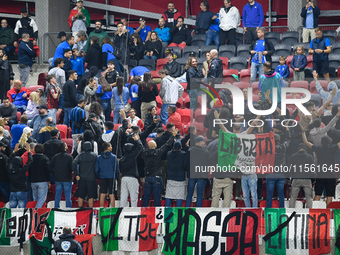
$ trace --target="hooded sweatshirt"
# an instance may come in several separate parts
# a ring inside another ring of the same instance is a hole
[[[89,70],[89,71],[84,74],[80,80],[77,89],[77,93],[84,95],[84,90],[87,84],[87,80],[95,76],[99,71],[99,70],[96,66],[92,66]]]
[[[333,104],[337,104],[339,99],[340,99],[340,90],[338,90],[337,84],[333,81],[332,81],[328,84],[327,89],[329,91],[325,91],[318,80],[315,81],[316,88],[319,94],[322,98],[325,103],[331,96],[330,92],[335,88],[336,88],[336,94],[332,100]]]
[[[72,168],[73,172],[76,176],[80,176],[81,181],[82,180],[90,181],[94,181],[96,180],[95,169],[96,164],[97,156],[96,154],[92,152],[92,146],[91,142],[85,142],[82,147],[84,151],[76,157],[72,164]],[[79,169],[77,168],[78,166],[79,164]]]
[[[104,179],[108,178],[109,179],[118,179],[119,175],[119,169],[117,157],[109,151],[103,151],[100,156],[98,156],[96,163],[96,174],[97,178]]]
[[[260,77],[258,87],[262,92],[262,100],[265,101],[265,98],[264,93],[266,93],[269,89],[271,93],[270,94],[271,101],[273,102],[273,88],[276,87],[277,89],[277,101],[278,103],[281,102],[281,87],[284,87],[283,79],[282,79],[281,75],[273,70],[269,70],[271,71],[266,72]]]
[[[33,161],[31,152],[27,152],[28,160],[24,167],[23,164],[23,159],[14,153],[10,156],[9,161],[8,176],[10,180],[10,191],[13,192],[26,192],[28,191],[28,187],[26,179],[26,172],[30,167]]]

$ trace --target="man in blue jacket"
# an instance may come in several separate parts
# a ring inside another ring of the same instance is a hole
[[[243,25],[245,33],[245,43],[247,44],[251,44],[255,39],[256,41],[257,37],[256,30],[262,26],[264,19],[264,15],[262,7],[262,5],[258,3],[253,0],[247,0],[250,2],[244,6],[243,11],[242,17],[243,21]]]
[[[36,57],[36,53],[33,50],[33,46],[30,42],[29,34],[25,33],[23,34],[22,35],[22,39],[19,45],[18,50],[18,67],[20,74],[20,82],[21,80],[23,86],[25,87],[28,81],[30,70],[33,64],[33,58]]]
[[[212,22],[212,19],[214,15],[209,9],[209,5],[208,1],[201,1],[200,6],[201,12],[198,14],[195,25],[195,32],[199,34],[205,34],[209,28]]]
[[[111,143],[105,142],[102,145],[104,150],[98,158],[97,157],[95,172],[96,170],[96,175],[100,180],[100,207],[104,207],[105,197],[108,191],[109,193],[111,208],[115,207],[115,196],[114,192],[116,189],[116,182],[119,177],[119,170],[117,157],[112,153],[112,147]]]
[[[314,5],[314,0],[307,0],[307,3],[305,7],[303,7],[300,15],[303,19],[303,43],[305,43],[309,42],[309,35],[311,38],[312,41],[316,36],[314,29],[318,27],[318,17],[320,14],[320,8]]]
[[[70,34],[66,36],[66,41],[63,42],[59,44],[55,52],[54,57],[52,62],[52,66],[54,66],[54,63],[55,59],[60,58],[64,58],[64,50],[67,49],[73,50],[72,49],[73,44],[74,46],[74,37]]]

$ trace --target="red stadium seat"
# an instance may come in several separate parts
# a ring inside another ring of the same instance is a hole
[[[63,139],[67,138],[67,125],[59,124],[57,124],[57,128],[60,132],[60,138]]]
[[[193,119],[193,111],[189,109],[178,109],[177,112],[181,115],[181,119],[183,124],[186,125]]]
[[[228,57],[218,57],[222,60],[223,68],[224,69],[228,69],[228,64],[229,60]]]
[[[318,94],[318,92],[316,88],[316,84],[314,80],[310,83],[310,92],[313,94]],[[328,82],[325,80],[319,80],[320,83],[322,87],[325,91],[328,91],[327,86],[328,88]]]
[[[203,123],[194,122],[196,123],[191,123],[191,125],[196,127],[197,136],[198,135],[206,136],[205,135],[205,129]]]
[[[27,201],[26,208],[34,208],[32,209],[36,208],[37,201],[29,201],[28,203]],[[46,202],[45,202],[42,207],[42,208],[46,208]]]
[[[152,78],[160,78],[158,71],[150,71],[152,76]]]
[[[184,99],[182,96],[181,98],[179,98],[176,104],[176,107],[179,109],[183,109]]]
[[[233,85],[241,89],[242,91],[245,87],[246,89],[249,88],[249,82],[235,82]]]
[[[71,138],[65,138],[60,140],[64,142],[67,144],[68,148],[68,153],[71,154],[73,146],[73,139]]]
[[[211,200],[203,200],[202,203],[202,207],[211,207]]]
[[[289,80],[293,80],[294,78],[294,72],[292,68],[289,68],[290,73],[289,78]]]
[[[157,108],[157,115],[160,116],[161,116],[161,108]]]
[[[240,71],[240,81],[243,82],[248,82],[248,83],[250,82],[251,70],[249,69],[244,69]]]
[[[147,144],[154,139],[149,137],[147,138],[146,139]]]
[[[201,113],[201,109],[196,109],[195,112],[195,122],[203,123],[206,115],[202,115]],[[207,114],[210,110],[212,109],[207,109]]]
[[[40,85],[44,87],[46,87],[46,78],[48,74],[49,73],[40,73],[38,77],[38,85]]]
[[[163,69],[164,65],[168,62],[168,59],[166,58],[160,58],[162,59],[158,59],[156,65],[156,71],[158,72],[159,70]]]
[[[40,88],[44,90],[44,86],[40,85],[30,85],[32,86],[28,86],[27,89],[31,92],[36,92],[38,88],[39,89]]]
[[[118,130],[118,128],[123,124],[114,124],[114,130],[113,128],[114,131]]]
[[[303,88],[308,90],[309,85],[308,82],[309,81],[292,81],[290,85],[290,87]],[[297,93],[302,96],[304,94],[302,93]]]
[[[336,201],[334,202],[330,202],[328,206],[328,208],[333,209],[340,209],[340,201]]]
[[[17,122],[19,122],[21,117],[21,113],[19,112],[17,112]]]
[[[158,91],[160,91],[161,87],[161,83],[158,83],[157,86]]]
[[[0,208],[2,208],[6,205],[5,204],[4,202],[0,202]]]
[[[337,78],[340,79],[340,66],[337,70]]]
[[[313,68],[313,55],[307,55],[307,64],[306,68]]]
[[[162,104],[162,100],[160,96],[156,96],[157,108],[161,108]]]
[[[6,130],[10,132],[10,127],[6,125],[4,126],[5,130]]]
[[[272,208],[279,208],[279,201],[277,200],[272,200]],[[266,200],[262,200],[261,202],[260,200],[260,204],[259,206],[260,208],[264,208],[268,207],[266,205]]]
[[[289,55],[291,56],[287,56],[286,60],[286,64],[290,67],[291,62],[293,58],[293,55]]]
[[[238,76],[238,70],[236,69],[227,69],[223,70],[223,83],[230,82],[228,83],[233,83],[238,81],[231,75],[233,74],[237,76]]]
[[[259,87],[258,89],[258,83],[260,82],[253,82],[251,85],[252,89],[252,93],[253,95],[257,95],[258,91],[260,91]]]
[[[180,84],[184,89],[186,92],[187,88],[187,83],[180,83]]]
[[[258,100],[258,96],[253,94],[252,98],[254,103],[255,102]]]

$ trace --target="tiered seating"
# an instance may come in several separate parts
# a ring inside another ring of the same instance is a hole
[[[310,87],[310,92],[314,94],[318,94],[318,92],[316,88],[316,84],[314,80],[312,82],[311,80]],[[320,84],[325,91],[328,91],[327,86],[328,86],[328,82],[324,80],[319,80]]]
[[[236,46],[232,45],[224,45],[219,47],[219,56],[222,57],[227,57],[229,59],[235,56],[236,50]]]
[[[246,69],[247,67],[247,58],[243,57],[234,57],[230,59],[230,69],[235,69],[239,71],[243,70],[241,69]]]
[[[140,60],[139,61],[139,65],[142,66],[143,66],[149,69],[149,71],[154,71],[155,69],[155,60],[151,59],[142,59]]]
[[[210,52],[212,49],[216,49],[218,48],[214,45],[211,45],[207,46],[203,46],[199,49],[201,49],[200,57],[201,56],[202,58],[205,57],[206,52]]]
[[[27,88],[30,92],[34,92],[38,90],[37,89],[41,88],[44,92],[44,86],[40,85],[30,85],[32,86],[28,86]]]
[[[281,34],[278,32],[269,32],[265,33],[265,38],[267,38],[269,42],[270,42],[274,45],[278,44],[280,42],[280,38]]]
[[[282,44],[286,44],[292,46],[297,43],[298,43],[299,33],[295,31],[287,31],[289,32],[284,32],[282,35]]]
[[[237,57],[242,57],[249,58],[251,55],[249,51],[249,49],[251,45],[250,44],[246,44],[244,45],[239,45],[237,48]]]
[[[234,69],[227,69],[225,70],[224,68],[223,73],[223,83],[230,82],[228,83],[232,83],[236,81],[234,77],[231,75],[235,75],[238,76],[238,70]]]
[[[197,46],[186,46],[183,50],[183,58],[188,58],[191,52],[192,52],[196,53],[196,57],[197,57],[201,56],[199,54],[199,47]]]
[[[291,55],[291,46],[287,44],[278,44],[274,46],[275,50],[275,51],[274,55],[277,56],[284,56],[288,57],[287,56]]]
[[[192,38],[191,45],[193,46],[197,46],[201,48],[201,47],[205,45],[206,39],[206,34],[196,34],[192,36]]]
[[[337,38],[337,31],[333,30],[323,30],[323,36],[329,39],[331,44],[335,43]]]

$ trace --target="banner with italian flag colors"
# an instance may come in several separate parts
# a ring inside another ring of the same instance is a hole
[[[301,209],[297,210],[294,208],[279,208],[281,209],[273,208],[265,208],[265,218],[267,235],[274,234],[266,241],[265,250],[267,254],[275,254],[282,255],[289,254],[310,255],[326,254],[330,252],[330,209]]]
[[[165,208],[164,218],[165,228],[163,251],[164,254],[171,255],[213,254],[244,254],[255,255],[259,254],[258,238],[259,234],[261,214],[261,209],[241,209],[213,208]]]
[[[48,230],[45,226],[46,231],[45,232],[44,237],[41,241],[36,237],[36,233],[32,232],[31,245],[31,254],[37,254],[35,249],[39,249],[40,254],[44,255],[51,251],[52,245],[52,240],[50,239],[58,240],[60,235],[63,233],[63,228],[66,226],[70,227],[72,232],[75,236],[82,235],[91,234],[92,217],[93,209],[82,209],[69,210],[55,209],[45,209],[50,211],[49,215],[46,221],[48,226]]]
[[[18,246],[21,242],[24,243],[28,241],[30,233],[31,233],[33,217],[32,216],[32,209],[16,209],[0,208],[0,246]]]
[[[274,166],[275,158],[275,146],[274,133],[272,132],[264,134],[237,134],[224,132],[220,129],[219,134],[218,159],[218,166],[234,166],[239,169],[243,167],[262,166]]]
[[[158,225],[163,222],[164,207],[153,207],[151,208],[100,208],[99,219],[100,229],[103,246],[103,251],[136,251],[138,252],[155,250],[158,247],[157,242]]]

